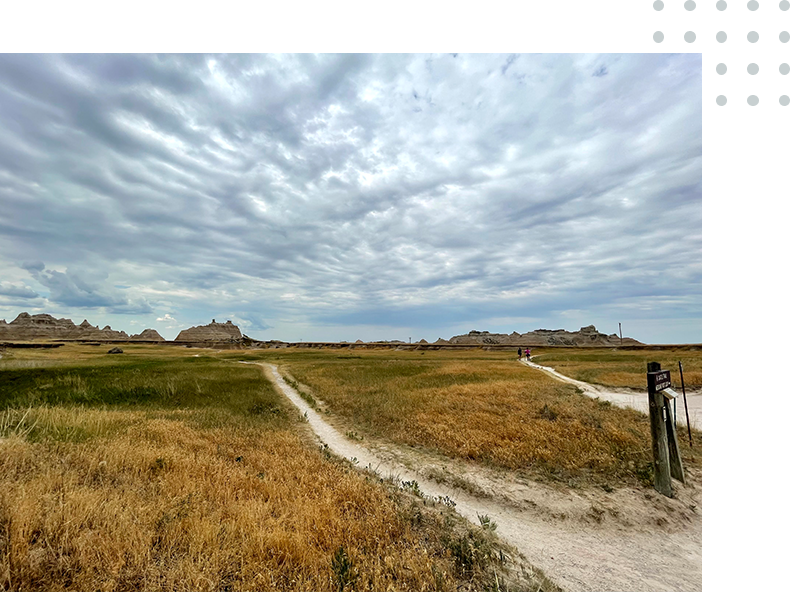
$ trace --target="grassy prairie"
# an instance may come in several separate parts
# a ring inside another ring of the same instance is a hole
[[[0,361],[0,590],[97,590],[451,590],[486,589],[498,565],[492,540],[481,527],[471,528],[392,487],[387,487],[306,443],[298,416],[261,375],[260,369],[210,357],[192,357],[194,350],[141,346],[125,356],[106,356],[102,350],[75,347],[73,351],[19,353]]]
[[[607,386],[646,389],[647,362],[660,362],[662,369],[670,369],[673,386],[679,389],[681,385],[678,362],[682,363],[685,384],[687,388],[698,389],[702,388],[702,350],[682,346],[666,349],[623,350],[612,348],[532,348],[532,360],[539,364],[550,366],[569,377],[591,383]]]
[[[278,363],[325,404],[331,413],[366,436],[382,437],[401,444],[429,447],[446,455],[527,472],[533,476],[579,484],[593,483],[613,486],[652,482],[652,459],[649,419],[637,411],[618,408],[577,393],[576,387],[558,382],[541,372],[520,365],[510,352],[460,351],[382,351],[326,352],[280,350],[256,355]],[[687,466],[700,466],[701,449],[681,447]]]

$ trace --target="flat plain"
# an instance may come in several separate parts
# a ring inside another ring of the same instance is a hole
[[[479,350],[464,351],[434,351],[358,350],[346,351],[270,350],[252,356],[280,364],[306,397],[321,400],[327,412],[345,423],[346,428],[364,437],[383,438],[401,445],[426,447],[448,456],[522,472],[536,479],[613,487],[651,484],[652,480],[652,460],[649,419],[646,415],[586,397],[573,386],[557,381],[539,371],[517,364],[515,353]],[[681,441],[683,461],[691,468],[701,467],[701,432],[696,433],[697,446],[691,448]],[[608,361],[597,362],[605,368]]]
[[[0,366],[0,588],[10,590],[478,590],[491,589],[507,573],[500,547],[489,530],[463,521],[448,507],[424,500],[332,456],[313,441],[298,415],[254,366],[244,366],[208,350],[132,345],[121,355],[106,355],[105,348],[69,345],[58,350],[6,350]],[[544,580],[519,589],[553,588]]]
[[[538,483],[548,525],[567,538],[562,525],[571,495],[582,526],[591,520],[597,529],[601,503],[627,529],[648,519],[652,511],[668,520],[693,510],[701,480],[701,432],[696,432],[694,449],[681,440],[681,454],[695,484],[666,510],[653,496],[649,422],[646,415],[589,398],[572,386],[518,363],[513,352],[474,350],[433,351],[300,349],[224,350],[129,344],[120,355],[107,355],[105,346],[69,345],[55,349],[5,350],[0,369],[0,589],[103,590],[384,590],[553,590],[554,584],[530,564],[514,578],[514,551],[495,537],[496,524],[479,515],[479,525],[462,520],[448,505],[423,497],[414,484],[385,480],[336,457],[318,443],[301,415],[265,377],[260,367],[239,362],[271,362],[314,410],[353,440],[439,463],[422,473],[452,480],[474,496],[483,493],[459,471],[440,470],[443,460],[510,476],[520,492],[527,482]],[[625,386],[643,380],[647,358],[663,362],[682,354],[692,377],[701,372],[701,353],[534,349],[535,360],[584,379],[598,378]]]

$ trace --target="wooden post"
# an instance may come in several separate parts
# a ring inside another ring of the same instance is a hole
[[[677,432],[675,424],[670,413],[669,401],[665,398],[666,422],[666,426],[668,445],[670,471],[671,477],[676,479],[685,484],[685,480],[683,468],[677,437]]]
[[[684,400],[684,404],[686,413],[688,434],[689,436],[689,444],[691,448],[693,445],[691,430],[687,401],[685,388],[682,368],[682,364],[679,360],[679,365],[681,380],[682,389]]]
[[[652,384],[648,380],[649,411],[651,427],[652,446],[654,463],[654,488],[660,493],[668,497],[672,497],[672,491],[666,423],[664,419],[664,396],[660,391],[656,392]],[[655,372],[661,370],[660,364],[656,362],[648,362],[648,372]]]

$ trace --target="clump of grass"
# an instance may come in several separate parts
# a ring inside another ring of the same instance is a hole
[[[491,519],[488,515],[478,515],[478,519],[482,527],[490,532],[494,532],[497,528],[497,523]]]
[[[80,407],[65,407],[38,406],[25,409],[11,408],[0,411],[0,437],[19,437],[32,441],[52,440],[78,442],[99,436],[105,436],[121,429],[131,421],[130,416],[122,412]]]
[[[430,467],[425,471],[425,475],[430,479],[440,484],[449,483],[452,487],[466,491],[476,497],[481,498],[491,498],[492,494],[485,490],[472,481],[462,477],[445,469],[439,469],[434,467]]]
[[[482,529],[471,529],[449,538],[447,545],[455,561],[458,571],[466,576],[479,575],[486,572],[488,567],[499,560],[499,554],[492,542],[491,534]]]
[[[25,438],[35,428],[36,422],[32,417],[30,422],[26,421],[32,409],[30,408],[26,410],[4,410],[0,415],[0,437],[14,437]]]
[[[248,413],[259,416],[265,416],[270,415],[275,416],[279,416],[285,412],[279,407],[281,406],[269,401],[264,402],[257,402],[251,405]]]
[[[543,408],[539,411],[539,417],[547,420],[552,421],[556,420],[558,416],[556,412],[549,408],[548,404],[544,404]]]
[[[404,491],[409,491],[414,495],[418,497],[423,497],[422,492],[419,487],[419,483],[416,481],[410,481],[402,481],[401,486]]]
[[[298,382],[286,375],[283,375],[283,378],[286,383],[297,392],[297,394],[309,404],[312,408],[317,408],[317,402],[313,396],[301,388]]]
[[[337,584],[337,588],[339,592],[343,592],[347,587],[351,588],[355,585],[358,575],[355,570],[353,564],[342,544],[335,553],[332,559],[332,568]]]

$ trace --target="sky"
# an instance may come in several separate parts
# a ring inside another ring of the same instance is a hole
[[[230,319],[252,338],[290,341],[435,340],[475,330],[521,333],[540,328],[576,330],[591,323],[607,335],[618,331],[647,343],[702,343],[701,54],[546,54],[46,55],[0,54],[0,317],[10,321],[21,312],[45,313],[137,333],[150,326],[170,340],[187,326]]]

